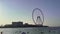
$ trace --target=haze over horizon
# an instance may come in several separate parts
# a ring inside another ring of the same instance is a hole
[[[44,25],[53,26],[60,26],[60,0],[0,0],[0,25],[9,24],[11,24],[13,20],[14,21],[24,21],[22,22],[27,23],[34,24],[32,20],[32,13],[33,9],[37,8],[41,9],[44,15],[45,21],[44,20]]]

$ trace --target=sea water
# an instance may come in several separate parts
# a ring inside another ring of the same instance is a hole
[[[49,28],[43,27],[36,27],[38,28],[32,27],[28,27],[30,28],[0,28],[0,34],[59,34],[59,32],[55,30],[51,30],[53,31],[50,30],[49,32]]]

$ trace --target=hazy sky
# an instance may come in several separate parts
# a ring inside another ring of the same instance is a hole
[[[11,24],[12,21],[23,21],[24,23],[27,22],[25,23],[30,23],[34,24],[32,20],[32,12],[34,8],[40,8],[44,14],[45,19],[44,24],[44,25],[53,26],[60,26],[60,0],[0,0],[0,25],[9,24]]]

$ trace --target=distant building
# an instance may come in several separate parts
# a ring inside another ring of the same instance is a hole
[[[3,27],[12,27],[12,25],[11,24],[7,24]]]
[[[15,26],[22,26],[23,24],[23,22],[12,22],[12,25]]]

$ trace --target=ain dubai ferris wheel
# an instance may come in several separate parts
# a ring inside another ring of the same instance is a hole
[[[37,25],[43,26],[44,18],[43,12],[40,10],[42,9],[36,8],[34,9],[33,10],[32,15],[32,19],[36,26]]]

